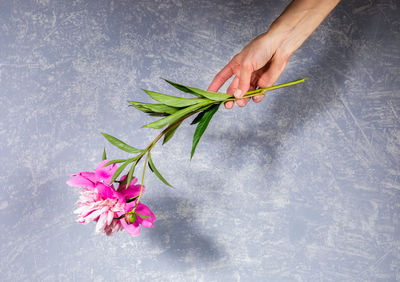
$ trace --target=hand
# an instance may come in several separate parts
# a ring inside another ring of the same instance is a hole
[[[235,75],[233,80],[227,90],[227,94],[233,95],[237,98],[241,97],[248,91],[255,90],[257,87],[264,88],[271,86],[275,83],[283,71],[289,59],[290,55],[283,52],[267,33],[259,36],[252,41],[225,66],[215,77],[207,90],[217,92],[222,85],[230,78]],[[242,107],[246,105],[250,98],[246,98],[236,101],[237,105]],[[259,95],[252,98],[255,103],[261,102],[265,95]],[[224,104],[227,109],[231,109],[234,105],[234,101],[229,101]]]
[[[235,76],[227,90],[227,94],[233,95],[237,98],[241,98],[247,91],[256,89],[257,87],[264,88],[272,86],[278,79],[282,73],[290,57],[302,44],[320,24],[334,7],[338,4],[340,0],[294,0],[288,6],[282,14],[276,19],[267,32],[259,36],[245,46],[241,52],[234,56],[230,62],[215,76],[208,89],[210,91],[217,92],[222,85],[235,74]],[[243,107],[248,103],[249,98],[236,100],[237,105]],[[253,96],[253,102],[259,102],[263,99],[265,95]],[[231,109],[234,105],[234,101],[229,101],[224,104],[227,109]]]

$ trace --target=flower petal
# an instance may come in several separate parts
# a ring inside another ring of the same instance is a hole
[[[92,189],[95,185],[92,181],[85,177],[80,175],[75,175],[77,176],[74,176],[66,182],[69,186],[76,187]]]
[[[114,218],[114,212],[110,211],[109,211],[107,217],[107,225],[110,225],[112,222]]]
[[[99,233],[105,232],[105,228],[107,225],[107,213],[105,212],[101,214],[98,221],[96,225],[96,232]]]
[[[126,185],[124,185],[119,189],[122,190],[128,190],[132,188],[135,188],[133,187],[138,180],[136,177],[133,177],[131,181],[128,189],[126,189]],[[125,175],[124,174],[121,178],[120,176],[120,181],[124,181],[126,178],[128,174]]]
[[[122,188],[120,192],[119,193],[126,199],[128,199],[139,195],[140,194],[141,186],[140,184],[136,185],[135,185],[131,183],[128,188],[129,189]],[[143,194],[145,190],[145,186],[143,184],[142,194]],[[137,181],[136,177],[134,183]]]
[[[85,220],[86,222],[97,221],[100,215],[109,209],[107,208],[109,207],[104,207],[100,210],[96,210],[91,213],[87,216],[86,215]]]
[[[81,176],[86,178],[95,183],[98,181],[96,177],[94,172],[80,172],[79,175],[81,175]]]
[[[112,164],[108,166],[104,167],[103,166],[110,161],[106,160],[103,160],[97,167],[95,171],[95,175],[98,180],[99,178],[99,181],[103,180],[105,183],[110,184],[110,181],[113,175],[118,168],[117,164]]]
[[[147,218],[140,218],[141,220],[140,225],[141,223],[143,227],[148,228],[152,228],[153,226],[154,221],[156,221],[156,218],[153,212],[145,205],[141,203],[140,202],[135,212],[138,214],[138,218],[140,214],[146,217]]]
[[[115,190],[111,187],[102,183],[97,183],[96,185],[96,189],[103,199],[111,198],[115,198]]]
[[[121,223],[123,227],[130,235],[135,236],[135,237],[140,235],[140,227],[139,225],[135,226],[135,224],[127,224],[124,218],[122,218],[121,220],[120,218],[120,223]]]

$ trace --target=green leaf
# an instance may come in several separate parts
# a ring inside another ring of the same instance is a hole
[[[116,138],[105,133],[102,133],[103,136],[112,144],[122,150],[129,153],[141,153],[145,151],[146,150],[141,149],[137,149],[131,146]]]
[[[199,113],[191,123],[191,125],[197,124],[202,118],[204,116],[205,112],[206,111],[203,111]]]
[[[174,107],[185,107],[203,102],[205,101],[205,99],[191,98],[184,98],[172,96],[155,92],[142,89],[146,94],[147,94],[153,99],[166,105]]]
[[[163,127],[169,124],[172,124],[177,121],[181,118],[195,110],[207,105],[211,101],[207,101],[198,104],[187,107],[175,113],[164,118],[151,123],[144,126],[144,127],[148,127],[158,129]]]
[[[220,104],[216,104],[204,112],[204,114],[201,118],[196,128],[193,139],[191,155],[191,159],[193,157],[194,153],[199,142],[209,123],[213,116],[218,110]]]
[[[202,108],[200,113],[195,117],[191,123],[191,125],[197,124],[200,121],[206,110],[213,106],[213,104]]]
[[[107,159],[106,152],[105,148],[104,147],[103,156],[102,154],[102,159],[103,161]]]
[[[127,203],[131,202],[135,200],[140,196],[138,194],[137,196],[130,198],[126,199],[126,201]]]
[[[104,165],[102,166],[105,167],[112,164],[117,163],[125,162],[127,159],[118,159],[116,160],[112,160],[108,162]]]
[[[137,163],[137,161],[133,163],[129,171],[127,178],[126,188],[127,190],[129,186],[133,177],[133,172],[134,174],[135,167]]]
[[[128,164],[129,164],[135,160],[134,158],[130,158],[132,159],[127,159],[115,172],[111,179],[110,183],[113,183],[116,179],[122,172]]]
[[[202,97],[202,95],[198,94],[192,90],[190,90],[187,86],[173,82],[169,80],[162,78],[162,79],[177,89],[183,92],[191,94],[197,96]]]
[[[224,93],[217,93],[209,91],[204,90],[197,88],[192,87],[188,87],[189,89],[198,94],[211,100],[216,101],[224,101],[227,99],[232,98],[232,96]]]
[[[149,218],[151,216],[147,216],[143,215],[137,213],[137,214],[140,218],[145,219]]]
[[[205,97],[212,100],[217,101],[224,101],[227,99],[232,98],[232,96],[224,93],[217,93],[200,89],[199,88],[191,87],[180,84],[164,79],[165,81],[174,87],[184,92],[192,94],[201,97]]]
[[[148,152],[149,156],[148,161],[149,168],[150,168],[152,172],[154,172],[159,179],[165,184],[173,188],[174,187],[165,180],[165,179],[156,168],[151,158],[151,156],[150,152]]]
[[[153,112],[148,114],[153,117],[164,117],[169,115],[170,114],[160,113],[155,113]]]
[[[128,101],[131,105],[137,109],[147,113],[159,113],[172,114],[179,110],[179,108],[166,105],[162,104],[142,103],[133,101]]]
[[[174,126],[167,132],[166,133],[164,136],[163,143],[162,143],[163,145],[169,141],[173,136],[179,126],[181,125],[182,121],[178,123]]]

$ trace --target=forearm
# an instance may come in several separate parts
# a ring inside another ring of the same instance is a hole
[[[321,23],[340,1],[341,0],[294,0],[274,22],[266,34],[266,38],[273,39],[278,46],[277,49],[281,52],[289,56],[303,44],[303,43]]]

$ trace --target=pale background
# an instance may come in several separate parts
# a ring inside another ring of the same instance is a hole
[[[75,189],[65,185],[69,173],[95,169],[105,145],[112,159],[126,156],[106,143],[100,132],[106,132],[137,146],[146,146],[159,131],[139,128],[153,119],[127,106],[130,99],[149,101],[139,88],[174,94],[178,94],[158,77],[164,77],[192,86],[207,88],[213,77],[247,42],[267,29],[289,1],[186,1],[180,0],[146,1],[123,1],[1,0],[0,5],[0,203],[1,233],[0,273],[2,281],[373,281],[400,281],[400,1],[343,1],[292,58],[279,82],[285,82],[306,76],[310,79],[304,84],[271,93],[261,104],[250,104],[245,109],[222,110],[216,114],[199,145],[194,160],[189,161],[191,142],[194,127],[183,126],[165,148],[155,147],[153,156],[155,163],[177,190],[166,187],[151,174],[146,177],[147,190],[143,200],[158,216],[154,229],[143,230],[140,237],[132,238],[124,231],[111,238],[94,234],[95,225],[84,226],[75,222],[74,207],[78,196]]]

